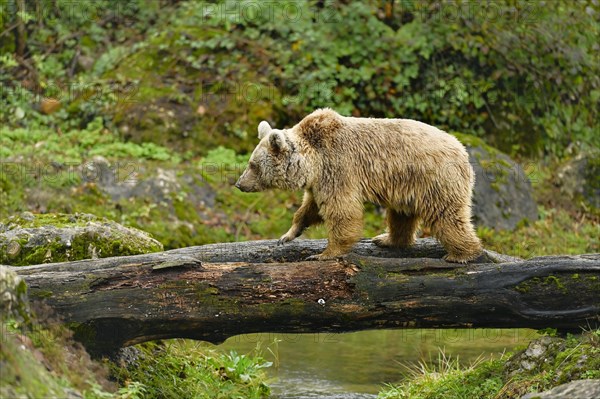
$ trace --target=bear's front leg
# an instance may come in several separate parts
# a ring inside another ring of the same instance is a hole
[[[288,232],[281,237],[278,242],[278,246],[293,240],[302,234],[304,230],[312,225],[322,223],[323,220],[319,214],[319,209],[315,201],[311,192],[307,190],[304,194],[303,203],[294,215],[292,225]]]
[[[335,259],[347,254],[355,244],[361,238],[363,223],[363,212],[362,203],[357,201],[353,204],[346,201],[342,201],[336,206],[335,200],[330,203],[322,205],[321,214],[328,228],[328,243],[327,247],[323,253],[309,257],[308,260],[326,260]]]

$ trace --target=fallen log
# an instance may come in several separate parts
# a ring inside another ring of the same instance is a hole
[[[440,259],[446,252],[434,239],[422,239],[410,250],[379,249],[368,240],[362,240],[346,258],[333,261],[302,261],[308,256],[321,252],[326,244],[326,240],[298,240],[280,247],[273,240],[198,246],[158,253],[11,268],[26,279],[30,298],[46,301],[75,331],[75,336],[93,352],[104,352],[150,340],[181,337],[218,342],[236,334],[260,332],[338,332],[380,328],[543,328],[574,329],[599,326],[600,322],[600,254],[569,256],[549,256],[523,260],[488,251],[475,263],[464,265],[448,263]]]

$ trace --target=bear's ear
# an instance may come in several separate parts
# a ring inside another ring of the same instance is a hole
[[[273,152],[277,154],[286,151],[288,147],[287,143],[281,132],[276,131],[271,133],[269,137],[269,141],[270,147]]]
[[[262,121],[258,126],[258,138],[261,139],[265,137],[272,129],[267,121]]]

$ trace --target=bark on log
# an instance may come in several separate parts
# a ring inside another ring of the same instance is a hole
[[[45,300],[76,331],[76,336],[93,352],[104,352],[148,340],[181,337],[220,342],[233,335],[256,332],[337,332],[379,328],[546,328],[573,329],[598,326],[600,322],[600,254],[540,257],[524,261],[488,251],[475,263],[466,266],[448,263],[439,258],[446,252],[435,240],[423,239],[409,250],[387,250],[376,247],[368,240],[362,240],[346,258],[337,261],[307,262],[301,259],[323,251],[326,240],[298,240],[278,248],[274,240],[199,246],[151,254],[11,268],[27,280],[30,298]]]

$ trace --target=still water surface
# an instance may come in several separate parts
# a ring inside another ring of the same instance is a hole
[[[504,351],[511,351],[517,346],[526,344],[535,337],[535,331],[522,329],[432,330],[376,330],[339,334],[318,333],[312,334],[251,334],[232,337],[220,346],[226,350],[234,350],[240,353],[250,353],[258,347],[264,358],[274,363],[268,370],[274,399],[372,399],[388,383],[402,381],[406,372],[406,365],[414,364],[422,360],[435,363],[441,348],[447,356],[458,357],[462,364],[468,364],[480,357],[498,356]]]

